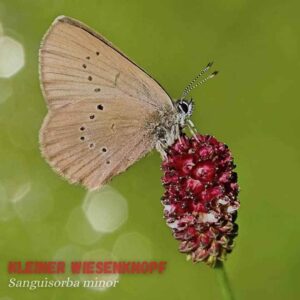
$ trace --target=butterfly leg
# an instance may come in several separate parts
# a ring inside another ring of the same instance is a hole
[[[177,137],[181,145],[183,145],[182,137],[181,136],[179,126],[178,129],[175,131],[177,131],[176,135],[176,139]]]
[[[167,144],[166,141],[160,140],[158,142],[157,140],[156,147],[157,151],[159,152],[163,160],[168,160],[167,154],[165,150],[167,148]]]
[[[189,118],[187,121],[187,125],[194,138],[199,142],[199,139],[197,137],[197,130],[193,123]]]

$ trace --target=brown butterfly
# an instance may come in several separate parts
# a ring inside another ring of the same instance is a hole
[[[40,78],[43,94],[48,106],[49,111],[40,130],[40,141],[42,154],[52,167],[72,183],[80,183],[89,189],[96,189],[108,182],[114,176],[124,171],[136,161],[155,148],[164,156],[166,148],[179,138],[181,130],[187,125],[193,131],[193,126],[189,118],[192,112],[193,102],[184,100],[190,90],[214,76],[218,72],[213,72],[210,76],[195,84],[199,77],[212,66],[210,62],[185,89],[181,98],[174,103],[164,89],[150,76],[102,36],[78,21],[63,16],[56,19],[46,34],[42,42],[40,50]]]

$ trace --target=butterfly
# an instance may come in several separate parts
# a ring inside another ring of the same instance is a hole
[[[43,156],[53,169],[72,183],[79,183],[91,190],[100,188],[118,174],[124,171],[135,162],[155,148],[165,157],[166,149],[178,139],[183,128],[187,125],[193,132],[194,128],[190,119],[193,109],[193,101],[185,99],[190,90],[216,75],[214,71],[210,76],[195,84],[199,77],[211,67],[212,63],[208,64],[185,89],[181,98],[174,102],[161,85],[102,36],[77,20],[60,15],[52,24],[42,40],[39,55],[39,67],[41,88],[48,107],[48,113],[43,122],[40,132],[40,147]]]

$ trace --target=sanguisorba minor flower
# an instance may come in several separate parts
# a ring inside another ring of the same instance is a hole
[[[232,251],[233,245],[233,239],[237,236],[238,227],[235,222],[239,205],[237,197],[239,188],[237,182],[237,174],[233,171],[235,167],[231,153],[227,146],[212,136],[196,134],[198,135],[190,138],[184,135],[167,150],[167,157],[162,164],[162,169],[164,173],[162,180],[165,190],[162,200],[164,208],[164,216],[168,225],[172,230],[174,237],[180,241],[179,250],[187,255],[194,262],[203,261],[214,268],[217,261],[223,261],[228,253]]]

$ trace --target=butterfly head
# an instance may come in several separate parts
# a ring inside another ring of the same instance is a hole
[[[194,106],[194,103],[192,99],[190,100],[181,99],[176,101],[176,107],[178,111],[178,113],[181,117],[183,119],[189,118],[192,114]]]

